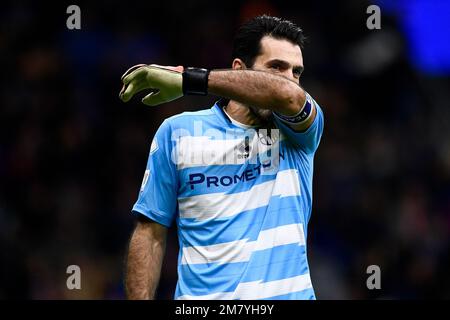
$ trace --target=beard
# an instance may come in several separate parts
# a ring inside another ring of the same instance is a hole
[[[272,125],[272,111],[268,109],[263,109],[251,106],[249,106],[249,108],[256,117],[261,120],[262,126],[265,127],[271,127]]]
[[[271,119],[272,115],[272,111],[268,109],[262,109],[254,107],[250,107],[251,111],[257,115],[257,117],[264,121],[268,121]]]

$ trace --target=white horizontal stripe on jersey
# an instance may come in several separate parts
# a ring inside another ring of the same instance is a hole
[[[231,300],[233,295],[233,292],[218,292],[216,293],[211,293],[213,294],[195,296],[193,295],[184,295],[177,298],[179,300]]]
[[[249,300],[264,299],[301,291],[312,288],[310,273],[306,274],[284,279],[266,282],[259,281],[243,282],[238,285],[234,292],[221,292],[198,296],[188,295],[184,295],[177,298],[181,300],[188,300],[193,299],[202,300],[219,299],[230,300],[234,299]]]
[[[184,247],[182,250],[183,254],[182,259],[182,264],[195,264],[216,263],[223,264],[249,261],[251,256],[254,252],[273,248],[279,246],[297,243],[299,245],[305,245],[305,238],[303,224],[293,224],[285,225],[261,231],[260,232],[256,241],[249,241],[246,239],[223,243],[206,246],[198,246]]]
[[[233,216],[245,211],[251,210],[268,205],[271,197],[276,196],[284,197],[300,195],[300,187],[298,174],[298,170],[294,169],[278,171],[277,178],[254,186],[247,191],[232,194],[218,193],[212,193],[183,198],[178,198],[180,218],[194,218],[198,220],[225,218]]]
[[[177,139],[177,146],[174,150],[172,158],[176,165],[178,170],[193,167],[215,165],[227,165],[244,164],[247,160],[251,163],[256,163],[256,154],[267,153],[268,149],[272,149],[274,156],[279,157],[279,142],[283,139],[283,135],[279,133],[281,137],[276,137],[277,144],[268,145],[268,141],[272,139],[261,133],[259,135],[255,132],[248,142],[248,150],[245,149],[245,136],[240,136],[234,139],[225,139],[218,137],[212,139],[208,136],[182,136]]]

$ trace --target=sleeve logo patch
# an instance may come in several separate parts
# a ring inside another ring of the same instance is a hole
[[[143,180],[142,182],[140,191],[142,192],[144,189],[147,183],[149,177],[150,171],[151,170],[147,169],[144,174]]]
[[[158,142],[157,144],[157,140],[158,139],[154,138],[151,144],[150,152],[150,156],[151,155],[159,149]]]

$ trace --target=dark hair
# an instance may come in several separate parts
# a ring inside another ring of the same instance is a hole
[[[303,48],[305,38],[302,29],[293,23],[293,22],[276,17],[266,15],[262,15],[253,18],[242,25],[239,29],[234,39],[232,55],[232,59],[238,58],[242,60],[247,67],[252,67],[256,58],[261,52],[261,39],[265,36],[270,36],[276,39],[284,39],[298,45]]]

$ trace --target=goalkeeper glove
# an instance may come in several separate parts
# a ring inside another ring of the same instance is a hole
[[[157,65],[141,65],[143,64],[130,67],[121,78],[124,85],[120,93],[120,98],[125,102],[129,101],[135,94],[146,89],[151,89],[152,91],[142,99],[143,103],[150,106],[154,106],[177,99],[183,96],[182,87],[182,75],[183,67],[164,67]]]
[[[146,105],[153,106],[172,101],[181,97],[185,94],[207,95],[207,86],[209,71],[205,69],[191,68],[184,69],[182,66],[174,67],[162,66],[153,64],[149,65],[141,64],[132,67],[126,71],[122,77],[123,86],[119,96],[123,102],[127,102],[137,93],[147,89],[152,91],[141,100]]]

